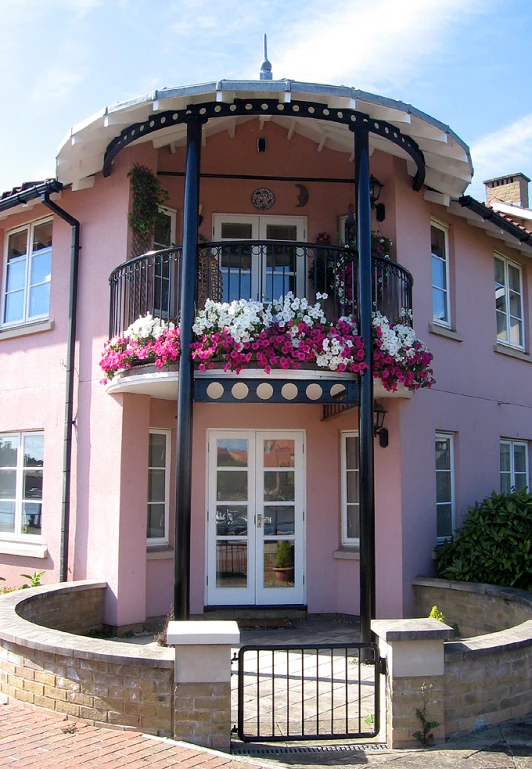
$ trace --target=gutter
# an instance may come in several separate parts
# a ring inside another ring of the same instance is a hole
[[[23,205],[33,200],[37,200],[43,195],[58,192],[64,189],[63,184],[57,180],[53,179],[36,185],[29,188],[0,199],[0,212],[6,210],[13,208],[19,205]]]
[[[480,216],[485,220],[490,220],[499,227],[514,237],[522,243],[527,243],[532,247],[532,234],[524,230],[481,202],[470,196],[463,196],[458,199],[460,205],[471,210],[476,214]]]
[[[77,310],[78,274],[80,247],[80,222],[55,203],[49,199],[49,194],[57,189],[46,189],[40,195],[41,202],[48,208],[72,227],[69,305],[66,375],[65,417],[64,430],[62,502],[61,517],[60,574],[60,582],[68,582],[68,566],[70,521],[72,446],[74,391],[74,373],[76,332]]]

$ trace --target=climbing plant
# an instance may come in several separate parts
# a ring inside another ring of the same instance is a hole
[[[128,174],[131,178],[131,184],[133,196],[132,210],[129,215],[129,222],[133,232],[132,247],[132,257],[136,256],[150,250],[153,242],[153,234],[160,207],[168,200],[169,194],[161,185],[154,173],[145,166],[135,164],[133,168]]]

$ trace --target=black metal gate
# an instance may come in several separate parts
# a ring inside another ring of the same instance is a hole
[[[266,645],[246,645],[241,648],[238,655],[238,738],[246,743],[261,740],[274,741],[358,738],[373,738],[379,733],[379,676],[381,669],[381,661],[376,644],[354,643],[350,644]]]

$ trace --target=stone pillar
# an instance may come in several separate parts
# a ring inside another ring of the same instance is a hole
[[[173,739],[186,741],[197,745],[229,751],[231,735],[231,647],[239,644],[240,635],[237,623],[233,621],[171,621],[168,626],[167,643],[176,647],[175,658],[174,721]]]
[[[387,745],[391,748],[419,747],[421,743],[413,734],[423,732],[422,720],[416,715],[416,709],[424,713],[426,721],[437,722],[438,726],[427,732],[434,735],[429,744],[442,741],[445,737],[444,718],[444,640],[454,638],[454,630],[436,619],[389,619],[391,620],[372,620],[371,628],[378,638],[380,656],[386,659],[385,716]]]

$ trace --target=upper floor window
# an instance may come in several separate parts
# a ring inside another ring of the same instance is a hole
[[[169,508],[170,469],[170,431],[151,429],[149,435],[148,486],[147,511],[147,538],[148,544],[168,544]]]
[[[511,493],[512,489],[518,490],[529,486],[528,473],[528,443],[524,442],[507,440],[501,440],[500,445],[500,485],[501,493],[506,494]]]
[[[450,326],[449,285],[449,263],[448,240],[448,231],[444,226],[432,221],[431,229],[432,285],[433,313],[433,320],[439,324]]]
[[[26,535],[41,535],[42,497],[44,462],[44,433],[39,433],[0,434],[0,538],[20,538]]]
[[[357,432],[342,432],[341,437],[342,441],[341,448],[341,480],[342,514],[342,545],[358,546],[360,537],[359,514],[359,466],[358,459],[359,449],[358,444],[359,440]]]
[[[494,258],[495,278],[495,288],[497,331],[497,341],[511,346],[524,348],[523,305],[522,272],[520,266],[497,254]]]
[[[437,538],[441,541],[452,536],[455,526],[455,489],[454,466],[454,442],[453,435],[445,433],[436,433],[435,438],[436,498],[437,526]]]
[[[52,242],[52,219],[36,222],[6,233],[6,252],[4,264],[3,304],[2,325],[18,324],[48,317],[49,310]]]

